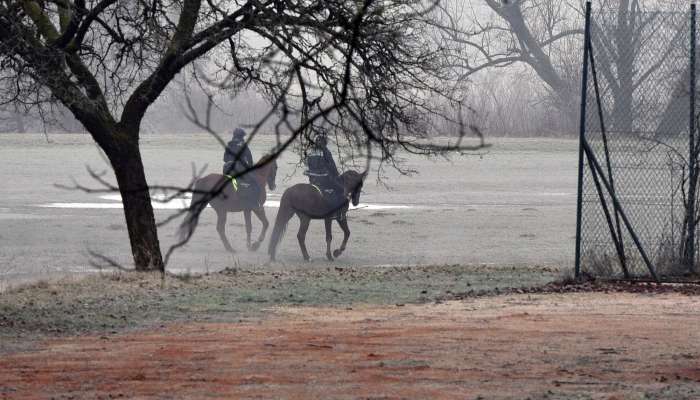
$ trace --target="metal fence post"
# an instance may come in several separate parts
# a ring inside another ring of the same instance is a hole
[[[603,141],[605,160],[608,172],[608,179],[610,183],[612,191],[609,195],[616,197],[611,160],[606,130],[605,119],[602,107],[602,103],[595,61],[595,57],[592,46],[589,45],[589,61],[592,76],[601,134]],[[616,250],[625,278],[631,278],[627,266],[619,215],[620,211],[615,208],[615,219],[616,225],[613,225],[612,219],[607,213],[607,208],[605,198],[598,184],[595,184],[600,196],[601,205],[606,211],[606,218],[610,232],[611,238],[615,245]],[[595,172],[591,170],[591,171],[595,179]]]
[[[598,174],[598,177],[603,184],[609,195],[613,203],[616,212],[619,212],[620,216],[645,263],[651,275],[655,281],[659,282],[659,279],[652,264],[645,251],[639,238],[635,232],[632,225],[622,207],[610,184],[605,177],[604,172],[593,151],[588,143],[585,137],[583,143],[585,153],[591,170]]]
[[[585,11],[585,25],[584,48],[583,65],[581,91],[580,122],[579,131],[579,151],[578,174],[577,211],[576,237],[575,256],[575,276],[578,278],[581,272],[581,244],[582,238],[581,234],[582,228],[583,177],[584,167],[584,146],[586,123],[587,84],[588,78],[588,72],[589,52],[591,36],[590,33],[591,1],[587,1]]]

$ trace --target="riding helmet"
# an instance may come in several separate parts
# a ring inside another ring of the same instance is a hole
[[[246,134],[245,130],[239,127],[238,127],[234,129],[233,134],[233,138],[236,139],[243,139],[246,135]]]

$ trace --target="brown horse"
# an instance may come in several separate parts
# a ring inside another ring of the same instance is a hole
[[[360,195],[366,173],[359,173],[355,171],[347,171],[341,175],[344,191],[344,201],[340,204],[330,204],[318,188],[310,184],[297,184],[285,190],[282,196],[279,209],[271,237],[268,252],[272,260],[275,260],[276,248],[281,240],[289,220],[296,214],[300,220],[300,226],[297,236],[303,257],[308,262],[309,255],[305,245],[305,238],[311,219],[321,219],[325,220],[326,242],[327,246],[326,256],[330,261],[340,256],[345,249],[350,233],[345,215],[349,206],[349,200],[355,207],[359,202]],[[340,247],[331,253],[332,234],[331,230],[333,218],[337,221],[344,233],[343,241]]]
[[[199,215],[206,205],[210,204],[217,214],[217,231],[226,250],[230,252],[235,252],[228,239],[225,232],[227,217],[228,212],[244,212],[246,235],[246,242],[249,250],[257,250],[264,239],[269,223],[265,213],[264,206],[267,194],[265,189],[266,183],[272,191],[276,186],[275,181],[277,169],[277,161],[273,159],[251,173],[261,190],[259,201],[260,206],[251,206],[251,199],[246,199],[239,178],[238,189],[234,188],[232,182],[221,174],[210,174],[195,181],[194,185],[192,201],[187,215],[180,227],[180,239],[191,236],[197,226]],[[251,234],[252,230],[251,217],[251,210],[262,223],[262,230],[256,242],[251,244]]]

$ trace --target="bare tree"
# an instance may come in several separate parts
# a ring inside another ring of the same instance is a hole
[[[0,0],[0,62],[3,67],[2,94],[5,101],[32,98],[34,104],[60,102],[78,119],[107,156],[113,168],[123,203],[135,266],[139,270],[165,269],[139,146],[139,132],[147,110],[181,71],[201,59],[193,71],[209,77],[203,85],[233,92],[251,87],[264,94],[273,107],[263,121],[277,114],[277,126],[292,133],[274,151],[282,151],[322,118],[371,155],[376,146],[380,159],[389,160],[398,148],[423,154],[459,149],[459,143],[436,145],[425,138],[429,132],[418,132],[415,127],[425,116],[439,113],[431,106],[436,97],[450,99],[461,114],[460,93],[455,87],[454,54],[440,33],[442,18],[438,0],[325,0],[224,0],[127,1],[103,0]]]
[[[455,29],[452,36],[456,43],[461,43],[465,56],[460,65],[464,68],[465,76],[520,65],[526,66],[534,72],[541,83],[548,89],[552,104],[568,119],[571,127],[575,127],[579,97],[579,87],[583,44],[584,2],[575,0],[483,0],[469,3],[453,3],[452,14],[463,16],[450,20]],[[634,70],[638,57],[645,57],[639,50],[650,37],[649,32],[656,22],[657,15],[644,13],[648,8],[685,9],[683,1],[661,2],[650,0],[603,0],[595,2],[593,28],[605,33],[595,36],[599,70],[612,84],[615,111],[613,120],[621,130],[630,126],[634,111],[630,102],[633,93],[640,84],[649,78],[660,64],[649,65],[648,69]],[[468,27],[460,29],[465,20]]]
[[[524,137],[533,135],[553,137],[572,134],[569,130],[571,126],[570,122],[559,113],[548,91],[537,79],[532,71],[524,68],[518,68],[512,71],[503,71],[476,77],[469,92],[469,104],[479,111],[477,118],[477,125],[490,136]]]
[[[448,31],[455,42],[461,44],[464,56],[460,64],[466,78],[481,73],[498,70],[502,73],[508,72],[502,69],[520,65],[524,65],[531,69],[548,90],[557,109],[565,114],[566,118],[574,119],[573,107],[577,98],[577,78],[579,74],[581,40],[583,36],[583,27],[579,2],[562,0],[481,0],[474,2],[459,2],[451,3],[450,13],[453,17],[450,22],[454,30]]]

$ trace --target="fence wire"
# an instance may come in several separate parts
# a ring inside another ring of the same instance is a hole
[[[669,276],[677,272],[684,217],[684,186],[687,180],[690,124],[691,11],[682,13],[659,12],[627,14],[592,13],[590,23],[590,54],[586,86],[585,137],[614,188],[614,192],[649,258],[660,276]],[[650,273],[629,232],[616,214],[610,194],[603,190],[603,200],[608,206],[615,235],[621,237],[622,263],[588,161],[584,158],[581,213],[581,271],[587,274],[612,278],[648,277]]]

